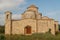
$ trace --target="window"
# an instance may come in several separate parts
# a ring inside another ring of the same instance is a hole
[[[7,18],[8,20],[8,16],[7,14]]]
[[[55,30],[56,32],[56,24],[54,24]]]

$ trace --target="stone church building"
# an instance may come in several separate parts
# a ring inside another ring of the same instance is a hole
[[[42,13],[38,12],[38,7],[37,7],[34,5],[30,5],[26,10],[25,12],[21,14],[22,16],[23,17],[19,20],[13,20],[12,17],[12,12],[9,11],[5,12],[6,17],[5,22],[5,34],[10,34],[8,35],[12,34],[15,35],[13,34],[18,34],[29,35],[35,33],[45,33],[49,31],[51,32],[51,34],[55,35],[56,31],[58,31],[58,21],[56,21],[53,19],[46,16],[42,16]]]

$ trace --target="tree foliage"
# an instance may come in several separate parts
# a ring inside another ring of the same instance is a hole
[[[0,26],[0,34],[1,34],[5,32],[5,27],[4,26]]]

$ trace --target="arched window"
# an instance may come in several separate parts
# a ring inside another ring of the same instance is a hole
[[[8,16],[7,14],[7,20],[8,18],[9,14]]]

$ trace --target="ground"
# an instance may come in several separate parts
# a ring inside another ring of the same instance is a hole
[[[5,32],[1,33],[0,34],[0,40],[6,40],[4,39],[8,40],[12,39],[10,40],[60,40],[60,32],[57,34],[55,36],[49,33],[41,34],[37,34],[37,33],[30,35],[25,36],[27,35],[14,35],[10,36],[6,35],[5,37],[4,33]],[[4,30],[4,26],[2,29]],[[2,31],[1,29],[0,32]],[[1,28],[1,27],[0,26],[0,28]]]

